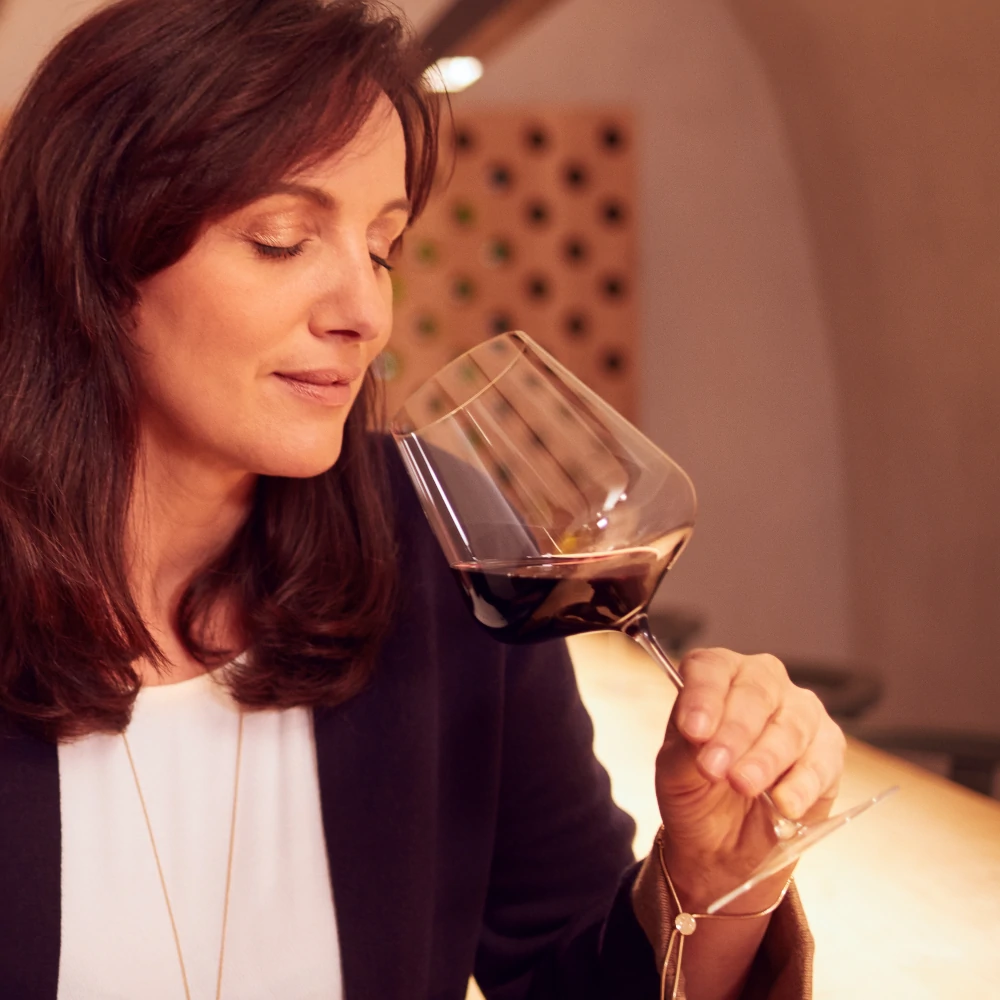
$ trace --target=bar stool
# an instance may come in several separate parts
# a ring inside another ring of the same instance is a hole
[[[1000,766],[1000,736],[921,727],[899,727],[867,731],[859,734],[862,739],[877,747],[895,752],[925,754],[945,759],[948,778],[967,788],[988,796],[992,795],[997,771]]]
[[[850,728],[880,700],[883,690],[882,681],[871,672],[855,665],[791,659],[784,661],[791,680],[798,686],[812,690],[818,697],[831,717],[846,728]]]

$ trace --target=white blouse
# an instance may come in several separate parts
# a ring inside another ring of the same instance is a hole
[[[312,713],[304,709],[246,713],[222,994],[240,1000],[342,1000],[340,956],[321,813]],[[58,1000],[185,1000],[176,947],[135,782],[121,736],[93,735],[59,748],[62,831],[62,917]],[[139,693],[128,735],[170,897],[193,1000],[214,1000],[216,992],[239,717],[235,704],[222,687],[207,675],[179,683],[145,688]]]

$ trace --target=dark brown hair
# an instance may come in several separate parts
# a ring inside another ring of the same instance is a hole
[[[125,728],[140,681],[132,665],[142,655],[163,662],[131,595],[125,567],[124,527],[136,470],[138,429],[129,322],[141,282],[184,256],[205,225],[264,194],[279,179],[346,146],[384,92],[400,113],[408,145],[407,184],[416,215],[427,199],[436,163],[437,109],[419,86],[419,64],[400,21],[375,4],[352,0],[124,0],[93,15],[64,39],[47,58],[9,121],[0,145],[0,712],[52,739]],[[390,508],[377,440],[368,431],[376,400],[370,374],[346,425],[342,454],[330,472],[311,479],[260,478],[248,518],[226,551],[191,582],[180,604],[177,626],[190,653],[209,665],[232,653],[203,646],[197,628],[221,595],[235,596],[251,656],[231,686],[246,706],[337,704],[363,687],[391,613],[395,563]]]

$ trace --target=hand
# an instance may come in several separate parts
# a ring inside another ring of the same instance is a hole
[[[656,765],[656,790],[664,828],[664,856],[683,907],[701,913],[708,904],[743,881],[773,847],[771,808],[756,796],[768,788],[779,809],[790,818],[811,822],[828,817],[843,770],[845,738],[813,692],[793,686],[782,663],[771,655],[745,656],[723,649],[692,650],[678,666],[686,686],[678,697]],[[732,904],[725,912],[752,912],[773,903],[791,872],[790,867]]]

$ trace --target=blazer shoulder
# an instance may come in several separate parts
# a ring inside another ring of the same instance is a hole
[[[0,709],[0,788],[13,772],[36,771],[47,768],[55,771],[58,767],[58,748],[57,744],[29,731],[10,713]]]

